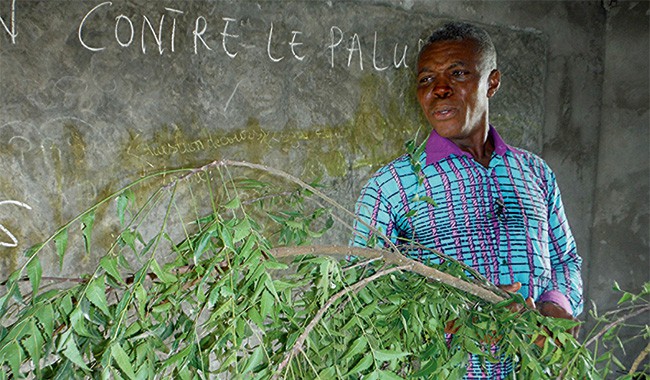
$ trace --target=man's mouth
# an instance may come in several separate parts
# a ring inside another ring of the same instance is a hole
[[[433,115],[436,120],[446,120],[456,115],[456,109],[454,108],[448,107],[445,107],[434,110]]]

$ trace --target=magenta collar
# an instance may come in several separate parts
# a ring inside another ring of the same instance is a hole
[[[435,130],[432,130],[427,141],[425,149],[426,155],[426,166],[439,161],[452,155],[465,156],[472,158],[471,154],[462,150],[455,144],[451,141],[445,138],[439,136]],[[494,144],[494,153],[503,156],[508,151],[514,151],[516,150],[504,142],[494,127],[490,125],[490,128],[488,134],[488,138],[491,137]]]

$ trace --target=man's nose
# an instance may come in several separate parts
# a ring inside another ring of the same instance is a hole
[[[447,81],[443,78],[437,78],[433,86],[433,91],[432,89],[433,94],[436,98],[443,99],[450,97],[454,92]]]
[[[434,85],[434,86],[432,91],[435,97],[438,98],[442,99],[450,97],[453,93],[452,89],[446,81],[437,81]]]

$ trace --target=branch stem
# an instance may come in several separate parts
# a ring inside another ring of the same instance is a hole
[[[587,347],[600,338],[608,331],[613,328],[627,320],[642,313],[650,311],[650,305],[642,308],[632,313],[624,315],[608,324],[598,333],[591,338],[585,343],[584,347]]]
[[[485,287],[466,281],[428,266],[418,261],[409,258],[399,253],[387,250],[382,250],[367,248],[340,246],[302,246],[298,247],[291,247],[275,248],[269,251],[275,258],[291,257],[309,254],[324,254],[329,256],[342,257],[348,257],[353,256],[371,259],[383,258],[384,262],[389,265],[407,266],[409,271],[413,272],[463,291],[478,297],[488,302],[496,304],[506,299],[506,298]]]
[[[640,353],[634,361],[627,375],[631,375],[635,373],[640,365],[650,352],[650,341],[646,346]]]

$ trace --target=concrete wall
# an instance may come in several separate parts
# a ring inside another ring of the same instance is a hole
[[[61,2],[55,7],[62,16],[36,18],[36,14],[50,15],[48,1],[18,1],[19,41],[15,46],[0,28],[0,98],[4,99],[0,119],[0,178],[0,201],[8,197],[29,202],[35,211],[1,209],[0,221],[12,231],[20,231],[22,246],[10,251],[0,247],[0,272],[15,265],[20,255],[18,250],[39,241],[53,228],[90,204],[85,187],[80,187],[78,155],[85,164],[84,172],[90,176],[103,167],[90,162],[124,163],[103,152],[110,148],[129,153],[133,138],[144,138],[140,129],[129,135],[126,126],[151,124],[153,140],[164,132],[173,140],[181,132],[194,139],[208,127],[224,134],[263,128],[282,134],[314,129],[347,133],[324,142],[302,139],[276,145],[253,144],[180,157],[175,161],[151,161],[158,166],[189,165],[241,153],[241,159],[278,155],[276,162],[294,162],[311,156],[302,166],[322,166],[323,161],[341,163],[327,172],[333,179],[328,184],[350,208],[371,167],[389,159],[382,144],[411,136],[420,121],[408,70],[372,72],[366,60],[366,71],[343,66],[344,57],[337,56],[337,70],[330,70],[322,41],[309,41],[309,35],[320,35],[333,24],[371,39],[373,30],[390,29],[390,43],[411,43],[443,20],[460,19],[479,23],[495,34],[506,67],[492,117],[497,127],[526,113],[533,115],[531,124],[507,138],[518,145],[517,133],[528,147],[546,159],[557,175],[566,209],[584,264],[586,299],[595,301],[602,312],[614,306],[617,296],[610,291],[614,280],[627,290],[638,291],[649,278],[649,105],[648,1],[461,1],[447,0],[265,1],[177,2],[189,17],[208,6],[215,21],[224,16],[242,18],[241,30],[258,33],[242,36],[241,57],[250,54],[249,66],[242,66],[221,54],[204,51],[200,58],[180,53],[163,55],[134,53],[132,58],[146,79],[154,69],[162,72],[157,78],[167,78],[166,64],[184,74],[188,65],[200,72],[189,79],[179,75],[177,82],[160,81],[161,88],[186,88],[199,109],[182,113],[171,107],[160,111],[160,101],[145,104],[153,110],[142,119],[125,120],[112,117],[119,104],[115,100],[96,102],[70,92],[63,98],[58,94],[64,78],[81,78],[77,71],[107,55],[106,63],[97,65],[104,77],[128,87],[138,83],[113,66],[125,63],[125,52],[99,54],[82,50],[78,44],[75,23],[85,15],[89,2]],[[303,63],[288,58],[275,67],[266,57],[266,35],[270,22],[276,20],[276,33],[288,35],[294,27],[305,32],[305,50],[314,58]],[[144,13],[157,14],[162,5],[152,0],[118,3]],[[51,120],[63,120],[67,123],[56,138],[38,139]],[[32,137],[35,149],[26,156],[32,164],[25,164],[20,145],[14,152],[4,148]],[[237,92],[251,102],[230,103],[237,77],[248,78],[253,72],[258,80],[244,82]],[[98,114],[69,107],[69,102],[97,106],[110,111],[105,121]],[[39,120],[28,105],[45,98],[48,113]],[[102,138],[92,138],[86,124],[74,129],[68,125],[79,119],[89,119]],[[42,187],[4,180],[22,171],[25,179],[37,178]],[[111,166],[102,178],[127,178],[132,171],[121,173]],[[34,93],[12,97],[9,88],[27,88],[35,85]],[[522,88],[531,90],[528,112],[521,108]],[[9,21],[10,1],[0,0],[0,16]],[[244,112],[256,104],[264,117],[252,120]],[[219,99],[232,106],[222,115],[213,114]],[[170,120],[180,131],[159,129],[162,122]],[[288,98],[304,108],[288,109],[282,102]],[[632,345],[624,362],[630,363],[639,347]],[[43,55],[52,62],[42,70],[36,70]],[[269,83],[269,77],[278,79],[260,89],[266,91],[261,96],[255,83]],[[211,83],[213,93],[195,93],[197,88],[207,87]],[[55,178],[47,167],[61,161]],[[529,65],[520,63],[539,55],[539,62]],[[55,67],[66,76],[49,78]],[[87,143],[75,151],[75,143],[86,137]],[[33,126],[33,137],[27,133],[26,120]],[[407,125],[413,129],[397,130],[395,125]],[[48,52],[32,60],[31,56],[39,51]],[[22,238],[32,235],[37,240],[30,243]],[[98,79],[90,72],[87,84]],[[281,80],[282,69],[291,80]],[[20,141],[12,138],[19,134],[26,136]],[[32,69],[40,75],[24,75]],[[340,160],[327,158],[334,152]],[[7,223],[20,216],[21,222]],[[49,32],[55,25],[59,34]],[[27,217],[33,224],[21,223]],[[46,193],[38,204],[40,192]],[[142,85],[134,93],[146,90]]]
[[[649,194],[650,176],[649,134],[650,124],[648,108],[650,83],[648,74],[650,50],[648,18],[650,14],[650,2],[622,1],[607,12],[605,39],[606,48],[604,61],[605,75],[603,85],[602,106],[595,192],[593,200],[593,218],[588,271],[584,274],[588,284],[587,296],[595,298],[601,312],[614,308],[620,295],[607,292],[613,281],[617,281],[622,289],[638,292],[643,283],[650,280],[649,216],[650,212]],[[632,361],[648,343],[638,339],[626,345],[627,355],[624,362]],[[620,336],[624,342],[635,334],[634,329],[625,329]],[[650,316],[646,314],[630,322],[640,324],[649,324]]]

